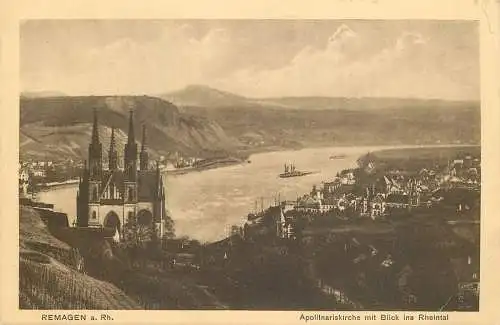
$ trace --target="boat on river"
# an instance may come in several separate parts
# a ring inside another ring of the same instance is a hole
[[[295,165],[293,164],[287,165],[289,164],[285,164],[284,167],[284,172],[278,175],[281,178],[298,177],[307,175],[312,174],[312,172],[306,171],[302,171],[296,170]]]

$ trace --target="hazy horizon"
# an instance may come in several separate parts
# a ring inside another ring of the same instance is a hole
[[[249,98],[306,97],[441,99],[459,101],[479,101],[479,54],[478,23],[473,21],[375,20],[27,20],[21,26],[21,88],[23,93],[58,92],[68,96],[122,96],[145,95],[154,96],[179,90],[191,85],[201,85]]]
[[[100,97],[138,97],[143,96],[156,97],[177,92],[183,91],[190,87],[202,87],[238,96],[251,100],[261,100],[287,98],[323,98],[367,99],[410,100],[435,101],[466,102],[480,102],[480,98],[474,99],[454,99],[432,98],[404,97],[358,97],[336,96],[317,96],[313,95],[293,96],[255,97],[245,96],[244,94],[240,94],[217,88],[212,87],[208,85],[192,84],[179,89],[177,89],[160,94],[150,94],[146,93],[130,94],[123,93],[121,94],[117,93],[101,94],[97,93],[89,94],[68,94],[55,90],[29,91],[21,91],[20,95],[29,98],[38,98],[63,97],[93,97],[91,96]]]

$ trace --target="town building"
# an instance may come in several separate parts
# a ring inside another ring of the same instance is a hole
[[[338,178],[337,177],[334,181],[330,182],[325,182],[323,186],[323,192],[324,196],[327,196],[332,194],[341,187],[342,184]]]
[[[480,281],[479,256],[475,254],[452,258],[451,260],[457,281],[457,293],[455,297],[455,305],[450,301],[446,304],[451,303],[453,310],[465,311],[468,310],[477,310],[479,307]],[[444,305],[441,310],[447,310],[448,305]]]
[[[385,204],[386,208],[399,209],[406,209],[410,206],[409,203],[409,197],[407,194],[391,193],[386,198],[386,200]]]
[[[36,166],[38,167],[34,169],[33,169],[32,173],[34,177],[37,177],[42,178],[46,177],[46,170],[44,168]]]
[[[23,167],[22,167],[19,172],[19,192],[21,195],[26,197],[28,194],[28,188],[30,180],[29,170],[27,168]]]
[[[124,169],[119,169],[116,146],[113,129],[111,133],[108,167],[106,169],[102,156],[102,145],[99,136],[97,112],[94,110],[94,117],[91,140],[88,151],[88,160],[85,164],[83,174],[80,178],[77,196],[77,227],[95,227],[113,229],[117,240],[122,241],[126,239],[124,228],[129,227],[150,230],[151,234],[162,238],[164,233],[165,207],[165,191],[162,174],[158,166],[154,168],[149,168],[149,157],[146,146],[146,130],[143,126],[142,146],[139,154],[135,139],[133,113],[131,110],[130,114],[128,136],[124,151]],[[139,155],[139,165],[136,163]]]
[[[382,194],[377,194],[370,202],[370,217],[374,220],[384,215],[386,207],[386,203],[384,198]]]
[[[281,206],[284,213],[295,209],[297,202],[295,201],[285,200],[280,202],[280,206]]]

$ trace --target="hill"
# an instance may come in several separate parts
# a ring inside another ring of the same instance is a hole
[[[182,107],[191,106],[209,108],[260,108],[314,110],[361,110],[359,111],[386,109],[409,109],[432,108],[460,108],[474,106],[479,104],[471,101],[448,101],[436,99],[390,98],[377,98],[363,97],[359,98],[337,97],[322,97],[316,96],[292,97],[250,98],[202,85],[191,85],[180,90],[159,95],[159,97],[173,103],[178,106]]]
[[[217,122],[229,136],[236,138],[250,150],[262,149],[275,147],[282,148],[297,148],[317,146],[383,145],[424,144],[478,144],[480,140],[481,126],[479,105],[462,106],[436,107],[431,106],[405,109],[399,108],[388,108],[361,110],[339,109],[317,109],[313,110],[272,108],[252,107],[220,107],[216,109],[204,107],[186,107],[182,108],[189,114],[208,118]]]
[[[448,101],[433,99],[369,98],[300,97],[262,98],[248,98],[204,86],[189,86],[182,90],[160,96],[178,105],[182,111],[190,115],[210,119],[219,124],[228,136],[237,138],[245,150],[256,151],[314,146],[375,145],[458,143],[476,144],[480,142],[480,103],[471,101]]]
[[[126,139],[129,109],[136,110],[136,139],[140,141],[140,123],[146,123],[148,130],[148,146],[153,158],[161,155],[165,156],[176,151],[187,155],[207,158],[235,156],[244,157],[252,152],[324,146],[429,144],[479,144],[481,131],[480,106],[478,102],[451,102],[435,100],[376,98],[295,97],[252,99],[200,85],[187,87],[177,92],[161,95],[163,99],[146,96],[106,96],[21,98],[20,152],[22,156],[72,157],[79,159],[86,156],[90,137],[93,107],[98,109],[101,128],[100,135],[106,157],[111,127],[117,128],[117,137],[120,154]]]
[[[218,107],[250,105],[254,104],[252,100],[232,93],[219,90],[207,86],[199,85],[191,85],[180,90],[168,93],[162,94],[159,97],[180,106],[193,106],[214,107]]]
[[[123,147],[128,129],[128,122],[129,110],[135,110],[136,141],[141,140],[141,124],[145,124],[147,128],[147,144],[153,156],[166,155],[175,151],[192,155],[199,155],[203,157],[217,155],[229,155],[238,145],[237,140],[229,138],[218,124],[206,118],[198,116],[193,116],[180,112],[176,106],[158,98],[143,96],[86,96],[82,97],[56,97],[30,98],[22,97],[20,103],[20,147],[21,155],[28,156],[71,157],[79,159],[86,156],[88,142],[90,138],[94,107],[99,111],[100,136],[103,143],[104,155],[109,147],[109,139],[112,127],[117,129],[116,135],[119,148]]]
[[[167,267],[168,253],[158,255],[152,260],[152,256],[161,252],[144,250],[134,255],[122,245],[113,243],[103,238],[101,234],[95,231],[65,227],[48,229],[42,221],[38,212],[29,207],[21,207],[19,216],[20,224],[20,309],[91,309],[112,310],[143,309],[225,309],[226,307],[205,285],[201,284],[197,274]]]
[[[53,236],[41,220],[39,214],[31,208],[21,207],[19,218],[20,233],[19,242],[20,246],[19,261],[19,303],[21,309],[140,309],[140,305],[111,283],[99,280],[79,272],[75,268],[71,247]]]
[[[283,97],[279,98],[271,98],[259,99],[257,102],[265,105],[292,109],[325,110],[329,109],[334,110],[359,110],[364,111],[369,110],[392,109],[403,109],[407,110],[411,109],[432,108],[460,108],[477,105],[477,103],[470,101],[448,101],[436,99],[391,98],[372,98],[368,97],[356,98],[334,97]]]

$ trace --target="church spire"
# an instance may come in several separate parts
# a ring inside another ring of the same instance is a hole
[[[92,134],[92,138],[91,142],[94,144],[100,143],[99,142],[98,123],[97,110],[95,107],[93,110],[93,123]]]
[[[99,126],[97,122],[97,110],[94,106],[93,113],[94,111],[94,121],[92,124],[92,140],[91,142],[95,144],[99,143]]]
[[[142,138],[141,151],[145,151],[146,145],[146,126],[147,125],[143,124],[142,129]]]
[[[128,139],[128,144],[135,143],[134,125],[133,122],[133,112],[134,111],[130,110],[129,124]]]
[[[110,149],[110,151],[113,151],[115,146],[115,141],[114,132],[115,128],[113,127],[111,131]]]
[[[140,156],[140,170],[147,170],[148,168],[149,163],[148,160],[148,153],[146,149],[146,128],[145,124],[143,124],[142,129],[142,140]]]
[[[88,149],[89,159],[89,174],[92,179],[97,179],[100,177],[102,169],[102,145],[99,140],[97,111],[94,107],[93,113],[94,115],[93,120],[92,139]]]
[[[115,141],[115,137],[114,133],[115,129],[113,126],[111,133],[111,136],[109,152],[109,170],[115,170],[118,168],[117,163],[117,152],[115,146],[116,146]]]
[[[137,143],[135,142],[135,138],[133,120],[133,112],[131,109],[130,114],[128,136],[128,140],[125,145],[124,162],[124,166],[126,173],[128,181],[136,181],[137,161]]]

